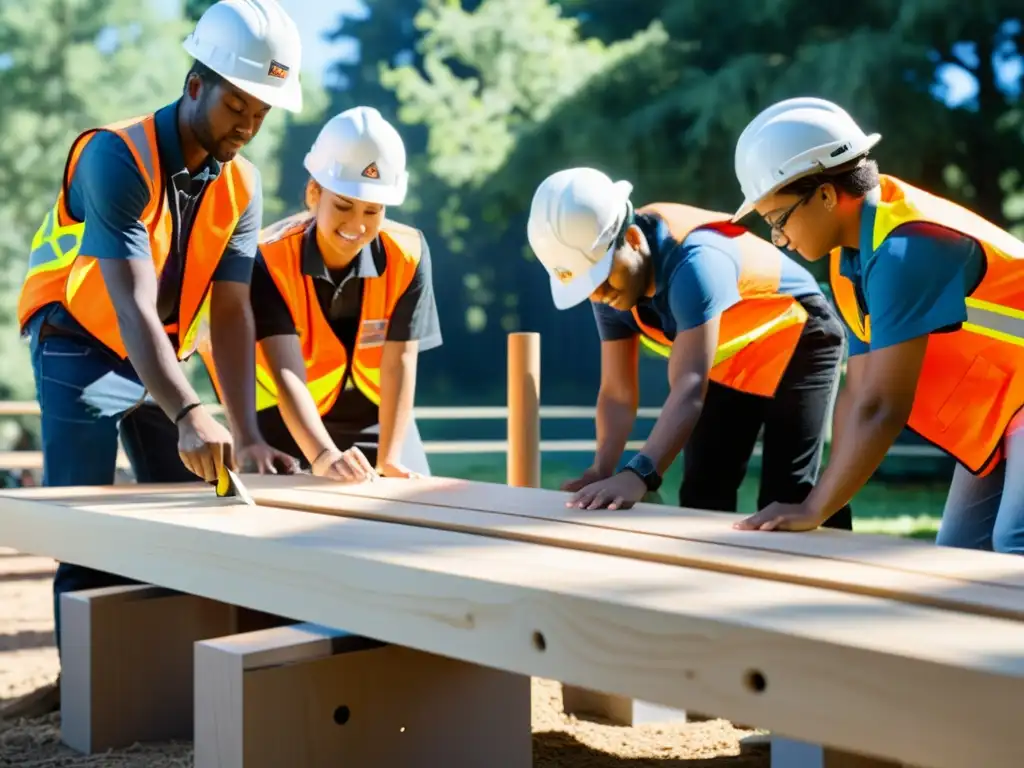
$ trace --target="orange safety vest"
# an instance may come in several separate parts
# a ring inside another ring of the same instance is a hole
[[[879,248],[886,237],[898,227],[911,222],[930,222],[974,239],[985,252],[985,270],[980,282],[965,300],[968,319],[957,332],[930,334],[912,409],[907,427],[956,459],[975,475],[987,475],[1003,458],[1003,437],[1012,418],[1024,407],[1024,243],[974,213],[954,203],[932,195],[891,176],[881,176],[881,200],[877,205],[871,243],[861,243],[861,252],[867,254]],[[840,274],[840,248],[830,254],[830,278],[836,305],[853,332],[865,343],[870,343],[870,319],[857,300],[854,282]]]
[[[74,221],[67,208],[67,198],[70,182],[85,145],[101,130],[114,132],[126,142],[149,188],[149,201],[141,217],[148,232],[155,272],[161,273],[172,246],[173,223],[167,199],[164,170],[161,166],[154,114],[84,131],[73,142],[65,168],[62,187],[53,206],[32,240],[28,270],[18,299],[18,318],[22,328],[36,311],[49,303],[60,303],[94,337],[123,359],[128,356],[118,325],[116,312],[103,279],[97,257],[80,251],[87,222]],[[177,356],[183,360],[195,351],[207,330],[210,280],[241,216],[254,193],[255,174],[249,162],[239,157],[222,165],[221,173],[207,188],[199,206],[187,247],[178,322],[164,326],[168,334],[179,333]]]
[[[730,215],[672,203],[656,203],[637,209],[638,214],[651,214],[665,222],[673,238],[680,243],[694,230],[711,228],[737,240],[741,258],[738,286],[740,301],[721,314],[718,346],[709,378],[719,384],[751,394],[767,397],[773,396],[795,350],[808,316],[803,306],[793,297],[779,292],[783,254],[773,245],[731,222]],[[666,358],[671,354],[671,342],[662,331],[643,322],[635,306],[631,314],[642,331],[641,340],[644,345]]]
[[[312,219],[310,214],[299,214],[272,225],[264,231],[260,247],[270,275],[289,309],[296,328],[304,360],[307,385],[322,417],[333,407],[348,373],[356,387],[374,404],[380,405],[380,368],[389,320],[397,303],[412,281],[421,256],[421,235],[417,229],[387,220],[378,235],[386,255],[386,266],[381,276],[364,279],[359,327],[353,358],[349,360],[345,347],[335,334],[320,307],[312,278],[302,272],[303,239]],[[261,411],[278,405],[278,393],[271,366],[258,344],[256,358],[256,410]],[[210,352],[207,348],[203,354],[214,385],[219,391]]]

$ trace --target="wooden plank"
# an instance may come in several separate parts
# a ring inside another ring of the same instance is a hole
[[[591,511],[568,509],[563,505],[572,494],[549,490],[507,487],[503,485],[440,477],[409,481],[390,479],[360,484],[345,484],[314,477],[245,476],[251,489],[292,487],[295,491],[313,490],[343,496],[355,496],[499,513],[533,520],[565,522],[614,530],[653,534],[662,537],[722,545],[743,550],[757,550],[778,555],[793,555],[871,565],[902,574],[919,574],[989,584],[1003,588],[1024,589],[1024,558],[1014,555],[935,546],[931,543],[889,536],[821,529],[800,533],[737,531],[730,526],[739,518],[736,514],[643,503],[624,511],[601,510]]]
[[[371,484],[384,498],[359,494],[340,493],[338,484],[314,478],[316,490],[306,478],[263,477],[245,481],[258,504],[386,522],[391,522],[589,551],[809,586],[832,589],[975,614],[1024,620],[1024,590],[910,571],[895,575],[891,569],[871,563],[784,554],[640,532],[623,527],[574,524],[568,520],[529,514],[515,515],[407,502],[395,503],[385,497],[407,481],[385,479]],[[506,489],[493,494],[497,507]]]
[[[927,568],[912,571],[902,568],[898,559],[872,557],[870,550],[857,544],[862,535],[825,531],[825,535],[809,534],[813,543],[824,542],[826,551],[839,549],[835,544],[846,544],[844,557],[808,554],[812,547],[802,546],[791,552],[715,543],[716,535],[733,541],[754,532],[731,531],[732,515],[678,509],[678,518],[655,518],[654,527],[686,527],[692,517],[711,517],[725,533],[700,520],[702,539],[649,533],[647,522],[635,526],[627,511],[615,516],[606,512],[567,512],[564,518],[528,510],[516,514],[430,505],[443,497],[431,487],[454,481],[434,478],[412,481],[383,479],[369,484],[350,486],[310,476],[243,476],[259,504],[289,508],[301,507],[307,511],[427,527],[584,550],[808,586],[812,586],[995,617],[1024,619],[1024,596],[1012,575],[1008,584],[994,583],[993,569],[988,569],[988,578],[973,582],[960,577],[949,577],[940,570],[941,557],[960,559],[961,550],[941,549],[939,563],[929,556],[937,547],[913,541],[896,540],[907,551],[916,554],[925,548]],[[119,486],[111,488],[35,488],[16,491],[30,498],[87,504],[121,498],[138,499],[139,486]],[[160,504],[187,504],[197,485],[189,484],[148,485],[147,501]],[[469,483],[487,486],[494,507],[507,507],[507,493],[521,491],[501,485]],[[975,561],[995,557],[1002,565],[1017,565],[1018,557],[966,551]],[[426,485],[425,504],[407,502],[409,485]],[[786,543],[801,537],[783,534],[755,533],[758,538],[771,537]],[[540,495],[549,492],[527,489]],[[980,575],[975,566],[970,573]]]
[[[38,552],[190,593],[459,659],[680,708],[690,707],[834,747],[937,768],[1016,768],[1024,762],[1017,715],[1024,702],[1024,623],[929,609],[869,597],[598,554],[407,526],[210,501],[207,493],[180,494],[176,506],[131,500],[78,506],[31,501],[9,490],[0,503],[0,539],[21,551]]]

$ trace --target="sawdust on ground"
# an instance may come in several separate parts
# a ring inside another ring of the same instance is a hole
[[[726,720],[711,720],[679,724],[620,727],[568,717],[561,712],[561,689],[557,682],[533,680],[534,768],[769,768],[768,753],[740,754],[739,739],[752,732],[734,729]],[[27,556],[0,548],[0,705],[54,679],[57,669],[57,657],[53,642],[51,579],[54,565],[51,560]],[[60,743],[59,713],[32,721],[0,722],[0,766],[35,768],[192,768],[191,743],[143,745],[94,756],[81,756]]]

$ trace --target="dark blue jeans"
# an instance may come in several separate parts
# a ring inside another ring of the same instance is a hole
[[[198,480],[182,463],[177,451],[177,428],[156,405],[141,401],[145,391],[131,364],[118,358],[101,345],[86,338],[45,333],[41,340],[42,312],[29,322],[28,331],[37,396],[41,411],[41,436],[44,463],[42,485],[47,486],[85,486],[108,485],[114,483],[119,434],[138,483],[191,482]],[[53,586],[57,647],[60,652],[60,596],[63,592],[134,583],[130,578],[68,563],[59,563]]]

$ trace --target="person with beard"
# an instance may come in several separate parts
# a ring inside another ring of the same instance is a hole
[[[259,427],[271,445],[298,457],[315,475],[352,483],[382,476],[408,478],[430,474],[428,462],[413,415],[418,353],[441,345],[440,325],[433,291],[430,253],[423,232],[389,218],[390,208],[402,205],[407,191],[406,149],[399,133],[375,108],[359,106],[344,111],[326,122],[305,158],[307,210],[266,227],[253,273],[251,296],[258,338],[256,407]],[[207,368],[219,392],[222,362],[203,352]]]
[[[562,489],[575,492],[566,505],[583,509],[627,509],[660,486],[663,474],[682,450],[685,475],[678,494],[681,507],[737,512],[738,492],[760,431],[764,431],[758,509],[780,502],[799,503],[813,489],[819,472],[827,424],[838,383],[844,348],[843,327],[812,275],[777,248],[730,221],[730,215],[675,203],[654,203],[635,209],[631,201],[632,185],[591,168],[572,168],[552,174],[539,185],[532,201],[527,228],[530,246],[549,275],[555,307],[565,310],[590,299],[601,341],[601,377],[596,416],[597,449],[593,464],[578,478],[567,482]],[[641,344],[667,359],[670,392],[641,451],[619,469],[619,463],[634,424],[639,399],[638,356]],[[852,530],[852,512],[847,506],[828,522],[831,527]]]
[[[253,339],[249,286],[262,218],[262,187],[257,168],[237,154],[258,132],[269,110],[277,106],[298,113],[303,105],[299,77],[301,43],[297,28],[276,0],[221,0],[205,12],[183,44],[194,60],[180,99],[150,114],[85,131],[72,142],[57,199],[33,239],[17,310],[22,333],[28,337],[41,417],[44,486],[108,485],[114,482],[119,432],[138,483],[215,480],[222,466],[247,461],[263,471],[294,468],[295,460],[267,445],[255,420]],[[231,433],[204,408],[181,367],[207,333],[224,372],[224,398]],[[53,582],[57,645],[60,650],[60,595],[65,592],[129,583],[125,578],[69,563],[60,563]],[[59,708],[59,681],[20,700],[3,713],[5,717],[36,716]]]

